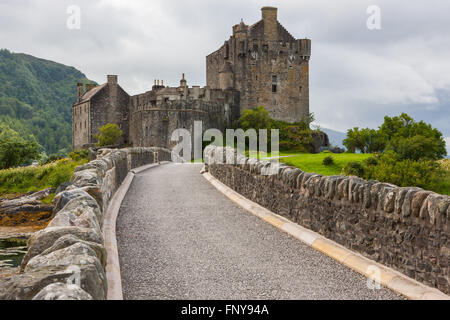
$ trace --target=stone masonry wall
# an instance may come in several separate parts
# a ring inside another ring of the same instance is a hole
[[[402,188],[391,184],[374,181],[366,181],[357,177],[335,176],[323,176],[319,174],[304,172],[296,168],[281,164],[276,169],[276,175],[263,175],[270,167],[270,163],[246,158],[227,148],[228,153],[217,147],[207,147],[205,160],[209,172],[218,179],[242,195],[272,211],[289,219],[373,260],[393,268],[422,283],[437,288],[446,294],[450,294],[450,197],[421,189],[410,187]],[[217,161],[223,158],[235,158],[239,164],[221,164]]]
[[[54,217],[46,228],[33,234],[28,243],[28,250],[22,261],[20,274],[6,278],[0,279],[0,300],[26,300],[30,299],[39,300],[72,299],[105,299],[107,295],[107,281],[105,273],[106,257],[106,251],[104,246],[103,229],[104,217],[111,199],[131,169],[147,164],[171,159],[171,154],[169,150],[161,148],[128,148],[119,150],[107,149],[100,149],[97,153],[97,159],[77,167],[71,178],[71,185],[55,196]]]

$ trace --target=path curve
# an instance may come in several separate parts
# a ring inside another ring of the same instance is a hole
[[[364,277],[245,211],[223,195],[200,175],[201,165],[184,165],[171,163],[149,169],[136,175],[122,203],[117,224],[117,235],[124,299],[404,299],[388,289],[373,290],[368,288]]]

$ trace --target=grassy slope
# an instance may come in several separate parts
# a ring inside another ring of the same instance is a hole
[[[361,162],[371,156],[370,154],[358,154],[346,153],[338,154],[322,153],[317,154],[299,154],[292,157],[281,158],[280,161],[287,164],[298,168],[306,172],[312,172],[328,176],[333,175],[338,175],[341,173],[342,169],[348,162],[355,161]],[[334,160],[334,165],[326,166],[322,164],[323,159],[327,156],[331,156]],[[287,152],[280,152],[280,156],[292,155],[292,153]]]
[[[0,170],[0,195],[4,196],[10,194],[20,194],[32,191],[38,191],[50,187],[56,188],[62,183],[70,180],[75,168],[76,167],[87,162],[87,160],[81,160],[63,159],[52,163],[35,167],[31,166],[20,168],[13,168],[4,170]]]

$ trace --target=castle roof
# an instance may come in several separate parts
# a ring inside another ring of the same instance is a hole
[[[75,103],[76,104],[82,103],[86,102],[90,100],[99,92],[105,87],[107,86],[107,83],[97,86],[88,91],[83,94],[79,102]]]
[[[249,27],[249,31],[251,38],[256,39],[263,39],[264,37],[264,20],[261,19],[261,20],[257,22]],[[279,21],[277,21],[279,39],[282,40],[289,42],[294,42],[295,38],[289,33]]]

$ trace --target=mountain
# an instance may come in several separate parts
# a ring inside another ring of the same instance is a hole
[[[84,74],[73,67],[19,53],[13,53],[3,48],[0,52],[0,123],[8,126],[24,136],[34,135],[39,143],[49,155],[54,153],[71,151],[72,127],[71,128],[72,115],[71,106],[77,97],[76,82],[91,83]]]
[[[343,132],[336,131],[331,129],[323,128],[319,128],[328,135],[330,143],[333,146],[337,146],[342,148],[346,148],[343,145],[343,141],[347,136],[347,134]]]

